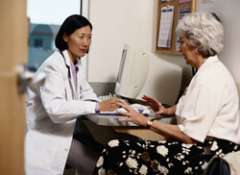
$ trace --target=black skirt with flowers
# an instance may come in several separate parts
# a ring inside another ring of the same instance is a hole
[[[153,175],[157,175],[161,174],[165,175],[198,174],[202,174],[207,165],[208,161],[215,155],[222,156],[227,153],[234,151],[240,150],[240,146],[234,143],[225,140],[217,139],[209,139],[202,143],[190,144],[186,144],[176,141],[147,141],[139,139],[123,140],[114,139],[110,141],[103,151],[101,155],[98,160],[96,170],[99,175],[130,175],[134,174]]]

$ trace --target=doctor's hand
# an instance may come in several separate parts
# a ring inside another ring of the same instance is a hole
[[[133,108],[125,101],[120,99],[118,99],[117,102],[118,106],[126,110],[126,112],[121,112],[122,115],[128,117],[128,121],[130,121],[136,123],[137,125],[146,126],[147,126],[147,123],[148,119],[143,115],[138,112]]]
[[[114,97],[113,98],[106,100],[100,102],[99,105],[99,110],[103,112],[104,111],[113,111],[117,109],[118,108],[117,101],[118,98]]]

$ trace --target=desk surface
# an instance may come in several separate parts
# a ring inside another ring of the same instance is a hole
[[[105,126],[123,126],[138,127],[138,125],[136,125],[136,124],[132,122],[127,120],[128,118],[124,116],[114,115],[106,115],[100,114],[102,115],[95,114],[93,115],[87,115],[86,117],[93,122],[98,125]],[[155,118],[155,116],[149,116],[150,120],[151,119]],[[168,119],[167,123],[169,121]],[[164,122],[166,122],[165,120]],[[162,119],[161,120],[162,122]]]
[[[127,117],[116,115],[102,115],[104,114],[99,115],[95,114],[97,115],[87,115],[86,117],[93,122],[98,125],[105,126],[138,126],[132,122],[128,121],[127,122]]]
[[[102,133],[103,129],[110,128],[114,129],[117,133],[121,133],[133,135],[135,136],[143,139],[158,140],[164,139],[164,137],[150,130],[137,125],[134,123],[126,120],[127,118],[123,116],[111,115],[104,115],[100,114],[102,115],[87,115],[86,118],[92,122],[89,123],[93,123],[97,125],[90,125],[102,129],[97,133],[98,137],[96,136],[96,132],[94,133],[93,129],[91,130],[94,135],[95,139],[100,143],[102,143],[106,144],[112,137],[107,138],[107,134],[109,137],[109,131],[106,132],[106,134],[99,136],[99,133]],[[161,118],[160,121],[166,123],[170,123],[171,119],[172,118]],[[151,116],[150,116],[151,119],[156,118]],[[101,139],[98,138],[102,137],[101,138]]]

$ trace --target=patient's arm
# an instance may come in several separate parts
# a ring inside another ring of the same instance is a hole
[[[189,136],[182,132],[177,125],[170,124],[164,123],[157,121],[153,121],[151,124],[150,129],[166,137],[167,138],[171,139],[175,139],[185,143],[194,143],[194,140]]]
[[[170,107],[165,107],[162,105],[159,110],[159,112],[158,110],[155,114],[158,116],[167,116],[168,117],[175,116],[176,109],[176,105],[174,105]]]
[[[158,121],[152,121],[154,122],[149,121],[149,119],[143,115],[139,113],[130,106],[124,101],[123,100],[119,100],[118,103],[118,105],[126,110],[126,112],[122,113],[124,115],[128,117],[133,122],[139,125],[147,127],[148,125],[150,128],[150,129],[166,137],[171,139],[175,139],[181,141],[185,143],[193,143],[194,141],[192,138],[185,134],[179,129],[177,125],[162,123]],[[168,110],[172,110],[177,109],[174,107],[172,107]]]

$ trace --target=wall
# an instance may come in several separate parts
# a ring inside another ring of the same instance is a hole
[[[181,68],[177,65],[186,66],[183,60],[180,56],[165,55],[161,55],[153,53],[153,46],[155,35],[155,18],[156,0],[113,0],[103,0],[99,1],[90,1],[89,17],[93,25],[93,38],[88,61],[88,80],[91,82],[115,82],[120,62],[121,54],[123,46],[126,43],[135,47],[143,48],[145,50],[150,54],[150,70],[146,84],[148,85],[144,89],[144,93],[149,94],[158,98],[162,98],[166,99],[169,97],[161,97],[164,95],[158,93],[158,89],[161,89],[161,85],[157,84],[157,82],[162,75],[162,70],[158,69],[163,66],[166,70],[177,69]],[[186,75],[189,75],[188,68],[186,72]],[[170,89],[171,86],[167,88]]]
[[[238,0],[199,0],[199,4],[198,7],[200,11],[207,11],[216,12],[216,13],[220,18],[221,19],[224,26],[225,32],[225,46],[223,51],[221,55],[221,59],[224,63],[229,69],[232,73],[234,77],[238,84],[239,89],[240,87],[240,71],[239,67],[240,63],[239,55],[240,45],[240,24],[239,20],[240,12],[239,8],[240,6],[240,1]]]

